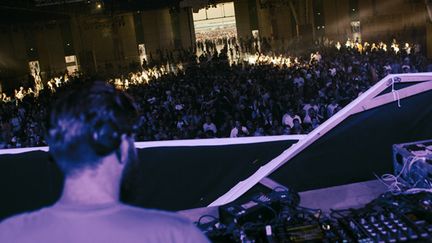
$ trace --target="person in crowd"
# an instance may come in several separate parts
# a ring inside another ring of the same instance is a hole
[[[203,130],[206,134],[207,131],[211,131],[215,136],[217,133],[217,129],[216,125],[212,122],[210,116],[206,116],[206,121],[203,125]]]
[[[143,118],[136,136],[141,141],[154,140],[189,139],[207,137],[229,137],[235,125],[229,121],[241,121],[249,132],[243,136],[280,134],[290,134],[296,117],[304,133],[309,131],[323,122],[388,74],[402,72],[427,72],[432,66],[416,45],[410,45],[411,49],[408,54],[406,45],[397,52],[383,43],[365,43],[361,45],[355,41],[349,41],[344,45],[335,45],[328,41],[318,46],[312,46],[310,54],[274,49],[272,40],[268,38],[246,38],[236,39],[231,37],[211,41],[204,38],[197,42],[197,49],[177,50],[170,52],[161,49],[155,54],[149,54],[145,70],[139,64],[136,69],[119,69],[117,74],[112,71],[116,68],[111,64],[107,63],[106,79],[120,89],[126,89],[136,100]],[[12,136],[19,139],[25,147],[31,137],[37,145],[43,145],[44,116],[58,90],[68,89],[78,77],[85,80],[87,76],[80,72],[69,75],[56,75],[49,79],[47,90],[32,88],[34,95],[23,91],[22,102],[12,94],[4,94],[0,103],[0,116],[4,123],[8,122],[13,132],[1,137],[8,138],[2,142],[4,147],[13,147],[17,144],[11,142]],[[237,45],[240,51],[238,62],[230,62],[227,51]],[[211,117],[211,121],[217,129],[208,135],[204,128],[207,115]],[[38,125],[30,135],[27,128],[32,122]],[[312,106],[315,112],[316,119],[307,114]],[[254,46],[258,43],[261,52],[255,53]],[[16,112],[20,109],[26,111],[18,116]],[[302,122],[307,116],[310,123]]]
[[[292,128],[294,125],[293,120],[296,119],[301,123],[301,120],[299,116],[293,114],[293,110],[291,109],[287,111],[288,112],[284,114],[282,118],[282,125],[286,126],[290,128]]]
[[[249,133],[248,129],[244,126],[242,126],[240,121],[236,120],[238,121],[235,121],[235,126],[231,129],[230,136],[232,138],[239,137],[243,137],[249,135]]]
[[[291,129],[291,134],[303,134],[303,128],[300,123],[300,120],[296,118],[293,121],[293,127]]]
[[[339,106],[335,99],[332,99],[330,103],[327,107],[327,114],[329,117],[333,116],[336,112],[336,108],[339,107]]]

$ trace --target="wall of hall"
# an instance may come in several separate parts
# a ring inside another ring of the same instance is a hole
[[[389,40],[393,37],[398,37],[404,39],[409,39],[419,41],[423,41],[420,36],[425,35],[426,14],[424,1],[388,0],[357,0],[357,14],[360,25],[362,39],[371,41],[382,40]],[[325,36],[332,40],[344,40],[347,38],[352,38],[352,32],[350,22],[356,18],[352,18],[352,7],[349,0],[323,0],[323,7],[325,18]]]
[[[35,44],[38,51],[40,64],[40,68],[48,75],[54,74],[58,72],[63,72],[66,70],[65,57],[63,45],[63,39],[60,31],[60,27],[57,23],[52,25],[47,25],[43,27],[43,31],[36,31],[33,33],[35,37]]]
[[[265,37],[271,37],[288,39],[293,36],[291,23],[292,17],[290,10],[288,6],[283,6],[276,8],[269,7],[262,5],[259,0],[235,0],[234,2],[237,33],[239,38],[249,38],[252,34],[252,30],[259,30],[260,36]]]
[[[191,9],[185,9],[177,10],[162,9],[150,11],[127,13],[114,17],[99,15],[75,17],[67,20],[6,26],[0,26],[0,77],[11,76],[25,77],[28,72],[28,61],[32,59],[29,49],[34,48],[42,70],[47,76],[64,71],[66,67],[64,57],[66,53],[65,48],[66,41],[62,24],[70,25],[71,41],[74,52],[78,57],[79,64],[90,72],[110,70],[120,70],[132,63],[138,63],[138,44],[137,28],[141,28],[143,42],[146,46],[147,54],[152,53],[154,58],[158,58],[155,54],[158,49],[188,48],[194,45],[195,40]],[[390,40],[393,36],[418,41],[425,47],[432,58],[432,29],[431,24],[427,24],[427,14],[424,1],[388,0],[358,0],[358,18],[361,24],[361,32],[363,40]],[[258,0],[235,0],[234,5],[238,35],[242,39],[251,36],[252,30],[258,29],[261,36],[283,39],[287,42],[296,38],[296,27],[291,9],[287,4],[271,8],[261,5],[262,1]],[[324,15],[325,37],[332,40],[344,40],[352,35],[350,24],[352,18],[350,6],[350,0],[322,0],[322,11]],[[293,1],[301,27],[301,34],[311,32],[314,27],[313,17],[315,12],[312,0]],[[136,25],[136,18],[140,19],[142,25]]]
[[[273,36],[272,19],[271,13],[270,9],[260,7],[259,1],[256,1],[257,11],[258,29],[261,37],[271,37]]]
[[[179,37],[181,46],[180,47],[188,49],[189,48],[195,45],[195,36],[194,25],[193,21],[192,12],[190,8],[186,9],[181,9],[179,13],[178,14],[179,28],[179,32],[180,36]]]
[[[234,2],[235,15],[236,21],[236,25],[238,38],[242,38],[244,39],[249,37],[253,34],[251,33],[252,29],[250,18],[249,4],[250,0],[238,0]]]
[[[72,34],[74,38],[76,54],[78,54],[80,64],[86,72],[101,72],[111,70],[118,69],[132,62],[137,62],[138,58],[138,53],[135,38],[135,29],[132,14],[127,14],[113,17],[105,16],[101,16],[79,17],[72,20]]]
[[[193,21],[191,9],[169,10],[171,9],[162,9],[160,10],[146,11],[141,13],[144,36],[144,41],[146,48],[148,54],[152,53],[153,58],[157,59],[158,57],[154,55],[158,50],[172,50],[178,48],[189,48],[193,46],[195,41],[195,35],[193,27]]]
[[[146,46],[147,52],[154,54],[157,49],[170,49],[174,47],[173,38],[173,34],[171,22],[171,17],[168,9],[159,10],[149,11],[143,12],[142,17],[143,26],[144,32],[144,38]]]
[[[324,36],[331,40],[339,40],[343,41],[352,37],[351,21],[359,20],[362,39],[367,40],[389,39],[394,36],[426,43],[425,38],[427,13],[426,13],[424,1],[388,0],[359,0],[350,2],[357,2],[356,13],[356,17],[353,16],[353,10],[349,0],[322,0],[322,9],[324,16]],[[257,10],[255,14],[251,8],[251,5],[254,0],[234,0],[238,35],[242,37],[250,36],[251,30],[253,29],[252,16],[256,15],[260,33],[264,36],[272,36],[280,38],[289,39],[294,38],[296,34],[295,24],[289,4],[277,6],[276,8],[260,8],[260,1],[256,2]],[[316,26],[314,22],[314,16],[317,10],[313,8],[313,1],[293,1],[300,27],[300,35],[310,32],[315,36]]]
[[[322,0],[322,13],[324,16],[324,31],[320,30],[327,39],[334,40],[344,41],[348,38],[353,38],[353,34],[351,26],[352,21],[360,21],[360,26],[361,36],[364,41],[391,41],[393,37],[402,41],[408,40],[419,43],[424,47],[426,47],[428,52],[428,57],[432,58],[432,33],[430,25],[427,21],[427,13],[424,1],[390,0]],[[251,32],[254,28],[254,16],[256,17],[257,25],[262,36],[270,36],[289,41],[295,39],[296,35],[296,25],[290,8],[288,4],[279,5],[273,8],[261,7],[260,1],[250,0],[234,0],[238,36],[244,38],[250,36]],[[305,0],[299,1],[294,0],[293,4],[297,14],[300,36],[310,33],[316,40],[319,36],[317,33],[317,25],[314,19],[318,10],[314,8],[314,1]],[[256,11],[250,6],[257,5]]]
[[[295,29],[291,28],[293,27],[292,22],[292,15],[291,11],[288,6],[284,5],[286,6],[281,6],[280,8],[276,9],[275,8],[269,9],[272,26],[273,31],[273,35],[274,37],[287,40],[295,36]]]
[[[124,64],[127,64],[133,62],[139,62],[138,49],[136,38],[135,25],[132,13],[130,13],[123,16],[124,17],[122,21],[123,21],[124,25],[122,28],[119,28],[119,45],[122,49],[121,50],[121,54],[120,58],[123,58],[124,62]]]
[[[183,9],[177,12],[176,19],[169,9],[120,14],[113,17],[108,15],[76,16],[72,17],[68,20],[54,21],[43,23],[35,23],[19,24],[15,26],[0,26],[0,77],[24,77],[29,73],[28,62],[32,59],[38,60],[44,77],[50,77],[55,74],[66,70],[65,55],[65,45],[69,42],[73,54],[77,55],[79,64],[84,71],[91,73],[98,72],[103,73],[120,71],[134,63],[139,63],[138,43],[136,28],[142,28],[143,36],[143,41],[146,47],[147,54],[154,53],[159,49],[188,48],[192,46],[194,42],[193,24],[190,9]],[[142,25],[137,27],[134,14],[140,18]],[[177,25],[178,36],[174,36],[174,29]],[[178,45],[174,46],[175,37],[178,41]],[[30,53],[30,48],[34,48],[34,54]],[[70,41],[66,39],[65,35],[70,37]],[[37,53],[37,57],[33,58],[32,55]],[[179,23],[173,24],[176,20]],[[64,25],[68,26],[65,30]]]
[[[282,40],[285,44],[296,39],[297,35],[297,29],[296,25],[298,23],[299,35],[304,39],[311,39],[314,34],[313,27],[313,15],[312,0],[293,1],[293,6],[298,22],[296,23],[292,10],[288,2],[276,2],[269,1],[265,2],[257,0],[236,0],[234,2],[238,37],[245,38],[251,36],[251,30],[258,29],[261,37],[271,37],[275,46],[281,46]]]
[[[65,60],[65,56],[60,26],[55,20],[54,22],[20,25],[2,26],[0,37],[0,76],[6,78],[11,78],[17,81],[24,81],[29,73],[29,67],[28,62],[38,60],[43,75],[50,75],[59,72],[65,71],[66,67]]]
[[[170,12],[169,9],[156,10],[124,14],[113,19],[106,17],[99,16],[93,17],[82,17],[75,20],[74,36],[80,43],[77,49],[81,53],[80,58],[83,65],[93,67],[88,71],[95,71],[100,72],[106,70],[116,69],[120,70],[129,64],[139,62],[138,44],[145,44],[146,51],[147,55],[155,59],[160,58],[156,54],[158,50],[171,50],[177,48],[188,48],[192,46],[194,42],[193,22],[187,22],[192,20],[190,10],[184,9],[177,12]],[[141,40],[137,39],[137,31],[144,33]],[[139,18],[141,25],[136,24],[134,18]],[[139,31],[135,28],[141,28]]]
[[[364,39],[389,39],[394,36],[404,39],[414,39],[418,41],[423,42],[421,35],[425,36],[426,18],[426,13],[424,1],[387,0],[361,0],[359,4],[361,28]]]
[[[345,40],[349,37],[351,37],[350,19],[349,12],[349,0],[324,0],[323,5],[325,24],[325,35],[328,39],[333,40]]]
[[[24,36],[24,32],[20,29],[14,26],[9,26],[7,27],[2,27],[1,31],[0,40],[0,73],[3,77],[20,76],[25,75],[28,71],[28,66],[27,49]]]

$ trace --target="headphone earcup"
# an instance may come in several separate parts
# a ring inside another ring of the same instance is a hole
[[[92,147],[97,154],[101,156],[107,155],[115,150],[119,147],[121,140],[120,135],[118,131],[111,122],[105,122],[95,126],[92,134],[92,138],[90,139]]]

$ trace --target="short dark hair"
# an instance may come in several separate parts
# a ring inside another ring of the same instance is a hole
[[[121,137],[123,134],[132,135],[137,118],[137,112],[136,107],[132,99],[125,93],[116,89],[111,85],[102,81],[89,81],[85,83],[80,83],[80,87],[73,87],[68,91],[58,95],[61,97],[55,103],[51,110],[48,125],[47,142],[49,146],[50,153],[61,169],[67,176],[84,168],[93,167],[98,165],[102,157],[117,150],[121,142]]]

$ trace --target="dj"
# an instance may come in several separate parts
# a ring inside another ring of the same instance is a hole
[[[47,138],[51,154],[65,175],[65,181],[62,195],[60,199],[54,206],[45,208],[35,212],[15,216],[0,223],[0,243],[16,242],[123,242],[127,243],[136,242],[208,242],[205,236],[187,220],[175,214],[156,210],[138,208],[122,204],[119,200],[120,182],[125,168],[137,159],[133,136],[133,128],[136,118],[136,112],[134,104],[126,94],[101,81],[95,81],[85,87],[74,89],[63,97],[55,104],[50,117]]]

